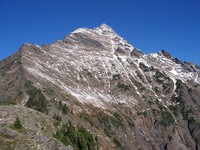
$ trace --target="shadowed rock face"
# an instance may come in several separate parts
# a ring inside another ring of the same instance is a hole
[[[174,62],[178,64],[182,64],[182,60],[181,62],[177,57],[176,59],[175,57]]]
[[[140,51],[135,48],[134,48],[131,53],[131,57],[134,57],[139,58],[143,56],[144,54]]]
[[[76,41],[86,45],[87,46],[97,48],[103,48],[103,45],[99,42],[96,40],[94,40],[90,38],[85,34],[79,33],[74,33],[75,38],[74,38]]]
[[[199,133],[198,135],[200,117],[198,113],[200,109],[200,68],[194,64],[183,62],[173,58],[168,52],[163,50],[159,53],[146,55],[136,48],[131,45],[111,28],[104,24],[99,27],[92,29],[82,28],[78,29],[71,33],[63,39],[49,45],[38,46],[33,44],[24,44],[17,53],[1,62],[0,65],[0,100],[2,103],[9,102],[14,102],[19,105],[34,104],[33,108],[38,108],[41,101],[41,94],[47,104],[48,114],[43,114],[50,118],[57,114],[61,114],[62,122],[65,123],[69,120],[75,125],[82,125],[99,137],[100,147],[103,149],[125,149],[129,150],[136,149],[165,149],[169,150],[174,149],[199,149]],[[33,142],[35,141],[41,145],[48,142],[52,135],[48,136],[44,134],[33,134]],[[69,110],[69,114],[63,114],[58,103],[59,101],[63,102]],[[8,129],[11,122],[6,122]],[[32,120],[31,124],[36,123],[36,120]],[[36,91],[39,91],[39,93],[32,94]],[[32,128],[38,132],[37,128]]]
[[[167,51],[163,50],[161,52],[166,58],[171,59],[173,58]]]

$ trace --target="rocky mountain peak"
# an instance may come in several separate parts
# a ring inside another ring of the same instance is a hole
[[[170,53],[165,50],[161,50],[161,52],[158,52],[161,54],[166,58],[171,60],[177,64],[182,64],[183,62],[177,58],[174,58]]]
[[[80,33],[91,34],[97,33],[105,35],[114,34],[118,34],[116,33],[115,32],[111,27],[106,24],[101,24],[100,26],[92,29],[84,28],[86,27],[82,28],[79,28],[72,32],[72,34]]]
[[[66,44],[71,46],[74,45],[87,49],[90,48],[88,49],[94,48],[91,50],[95,51],[95,50],[100,48],[101,52],[105,50],[114,54],[114,53],[118,53],[120,55],[124,55],[128,56],[133,55],[131,56],[137,55],[137,57],[142,54],[139,50],[135,48],[123,38],[116,33],[111,27],[105,24],[103,24],[98,27],[92,29],[84,28],[79,28],[67,36],[63,41]]]
[[[40,111],[44,117],[54,118],[54,121],[59,120],[65,123],[70,120],[74,124],[78,126],[82,124],[89,130],[100,138],[100,149],[109,149],[114,150],[118,148],[130,150],[135,149],[153,150],[154,149],[164,149],[168,150],[175,149],[195,149],[195,146],[199,148],[200,141],[196,140],[200,133],[199,113],[200,107],[200,67],[190,63],[180,61],[164,50],[158,53],[146,55],[129,43],[106,24],[103,24],[95,29],[80,28],[71,33],[62,40],[57,41],[52,44],[41,46],[41,47],[34,44],[25,44],[20,48],[19,52],[5,60],[0,63],[0,102],[6,100],[13,101],[19,105],[24,105],[32,109],[30,111]],[[20,114],[23,119],[21,123],[28,125],[32,129],[32,125],[36,124],[37,120],[30,123],[28,119],[32,119],[32,117],[24,117]],[[41,133],[46,134],[46,129],[41,126]],[[18,110],[18,108],[10,107],[14,110]],[[36,125],[33,129],[40,129]],[[28,109],[23,106],[23,110]],[[0,135],[0,142],[2,137],[5,137]],[[31,135],[30,140],[34,139]],[[115,148],[113,143],[117,144]],[[49,136],[52,137],[51,131]],[[45,144],[49,145],[49,141]],[[54,133],[57,127],[55,126]]]
[[[103,32],[108,33],[114,33],[115,32],[111,27],[106,24],[102,24],[98,27],[94,29],[101,29]]]

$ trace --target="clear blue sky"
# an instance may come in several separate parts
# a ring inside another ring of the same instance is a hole
[[[134,46],[140,49],[145,53],[157,52],[164,48],[175,57],[195,63],[200,65],[200,0],[0,0],[0,60],[16,52],[23,43],[32,43],[40,45],[53,43],[55,40],[61,39],[69,33],[79,27],[84,27],[93,28],[105,23],[112,27],[117,33],[129,41]]]

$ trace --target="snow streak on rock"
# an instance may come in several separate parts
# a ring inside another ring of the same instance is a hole
[[[191,65],[195,71],[188,70],[183,64],[178,64],[171,59],[166,57],[161,53],[145,55],[139,50],[134,47],[121,37],[112,29],[104,24],[99,27],[93,29],[81,28],[77,29],[62,40],[60,40],[51,45],[45,45],[41,47],[36,45],[26,44],[24,46],[26,50],[22,52],[23,54],[23,63],[25,64],[24,68],[32,75],[41,80],[51,82],[64,92],[69,94],[82,103],[90,103],[98,107],[105,107],[112,103],[122,103],[128,106],[134,105],[143,99],[141,89],[143,87],[148,89],[150,93],[162,101],[160,96],[158,96],[147,78],[153,79],[155,73],[150,70],[151,67],[164,71],[174,83],[174,89],[171,94],[176,90],[176,79],[180,79],[187,83],[188,79],[200,84],[200,71],[193,65]],[[141,69],[140,64],[147,67],[148,72]]]

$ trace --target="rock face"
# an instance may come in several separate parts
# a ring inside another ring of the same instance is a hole
[[[70,120],[75,125],[82,125],[99,137],[101,149],[125,149],[129,150],[138,149],[163,149],[167,150],[176,149],[200,149],[200,135],[199,131],[200,127],[200,67],[194,64],[183,62],[172,56],[164,50],[155,54],[144,54],[121,37],[111,28],[104,24],[99,27],[93,29],[81,28],[76,30],[63,39],[49,45],[38,46],[33,44],[24,44],[16,54],[4,60],[0,64],[0,99],[2,103],[13,102],[19,105],[31,106],[26,103],[32,98],[35,100],[31,104],[38,104],[37,102],[44,99],[48,105],[43,104],[42,106],[48,107],[48,112],[44,113],[49,117],[61,113],[56,104],[59,100],[66,105],[71,113],[66,115],[62,114],[63,122]],[[48,143],[48,138],[44,135],[34,135],[33,140],[39,143]],[[43,99],[31,95],[31,89],[39,89],[37,91],[41,91],[39,95],[44,95]],[[32,108],[42,112],[37,106]]]

